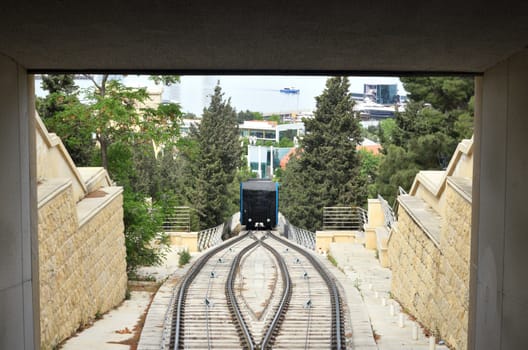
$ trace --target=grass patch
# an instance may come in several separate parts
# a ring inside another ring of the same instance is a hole
[[[338,264],[334,257],[332,255],[328,254],[327,255],[328,260],[332,263],[332,266],[333,264],[336,268],[338,265]]]
[[[136,271],[132,271],[128,273],[128,280],[131,281],[136,281],[155,282],[157,278],[152,275],[140,275],[135,272]]]

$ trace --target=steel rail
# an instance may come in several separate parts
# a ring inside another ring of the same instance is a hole
[[[332,334],[332,348],[339,350],[346,349],[344,337],[344,329],[342,328],[343,320],[343,315],[341,311],[341,298],[336,284],[332,277],[330,277],[329,273],[317,259],[313,255],[290,242],[282,238],[272,234],[267,235],[278,241],[299,252],[309,260],[319,273],[325,282],[331,295],[332,313],[334,321],[334,327]]]
[[[209,279],[207,287],[205,296],[205,300],[209,300],[209,294],[211,290],[211,286],[213,282],[215,272],[218,265],[222,260],[230,251],[231,250],[225,249],[224,253],[221,256],[215,263],[211,271],[211,275]],[[206,303],[205,307],[206,321],[206,330],[208,345],[208,349],[211,349],[211,339],[210,335],[209,318],[209,309],[210,305]]]
[[[249,236],[250,232],[248,233],[226,242],[214,248],[207,252],[198,259],[189,270],[183,279],[178,290],[177,301],[173,313],[173,324],[171,332],[171,337],[170,348],[177,350],[180,348],[180,343],[182,339],[181,335],[182,321],[182,316],[188,288],[200,271],[209,260],[209,259],[220,251],[244,239]]]
[[[292,294],[292,282],[284,258],[280,255],[278,251],[266,243],[261,239],[260,241],[263,247],[267,248],[275,257],[280,267],[283,284],[283,293],[276,312],[272,320],[269,325],[260,345],[260,349],[267,349],[272,347],[272,343],[279,330],[281,324],[290,302]]]
[[[245,349],[255,350],[256,346],[250,331],[244,319],[236,298],[236,294],[234,290],[236,272],[238,271],[241,258],[249,251],[259,244],[260,240],[257,240],[252,243],[241,250],[233,260],[227,279],[225,286],[225,289],[228,302],[228,307],[234,320],[237,322],[240,327],[241,334],[246,346]]]

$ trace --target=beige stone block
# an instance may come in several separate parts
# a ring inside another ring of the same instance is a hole
[[[380,260],[380,265],[383,267],[389,267],[390,265],[387,249],[380,249],[378,252],[379,262]]]
[[[378,199],[368,199],[368,221],[371,226],[376,227],[383,226],[385,223],[384,213],[382,208],[381,203]]]
[[[186,233],[181,233],[181,246],[185,247],[190,252],[196,252],[198,251],[197,232],[190,232]]]
[[[336,243],[352,243],[356,242],[356,235],[355,231],[336,231],[338,232],[333,232],[333,242]]]
[[[366,225],[365,230],[365,245],[366,249],[373,250],[377,249],[377,238],[376,234],[375,227],[368,225]]]
[[[316,231],[316,247],[317,251],[321,250],[328,253],[330,245],[333,241],[333,233],[329,233],[324,231]]]

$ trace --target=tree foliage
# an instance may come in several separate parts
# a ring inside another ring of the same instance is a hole
[[[85,113],[85,106],[79,102],[79,89],[74,80],[74,75],[61,74],[59,75],[42,75],[41,87],[48,92],[48,96],[36,98],[36,107],[37,111],[47,128],[60,136],[74,163],[79,166],[86,166],[90,164],[93,155],[95,151],[95,144],[92,138],[92,134],[90,130],[84,127],[78,118],[65,117],[64,112],[68,110],[76,114],[80,115]]]
[[[393,201],[396,195],[398,186],[409,189],[416,174],[420,170],[430,170],[443,169],[447,166],[454,151],[459,141],[472,135],[473,113],[473,79],[456,77],[408,77],[401,79],[410,99],[404,112],[397,113],[394,122],[383,122],[380,127],[380,137],[385,155],[379,166],[379,173],[376,181],[378,192],[388,200]]]
[[[327,80],[325,89],[322,94],[316,98],[316,110],[314,114],[314,118],[305,120],[306,134],[301,143],[302,150],[295,156],[291,158],[286,169],[282,174],[281,199],[281,209],[292,224],[312,230],[320,229],[322,225],[323,206],[349,206],[362,205],[366,199],[366,179],[360,173],[360,163],[356,147],[362,140],[359,118],[355,114],[353,110],[353,101],[349,92],[349,83],[346,77],[335,77]]]
[[[162,84],[163,85],[168,86],[179,83],[180,81],[180,77],[176,75],[152,75],[148,78],[153,81],[154,81],[156,85]]]
[[[149,205],[140,194],[129,191],[125,191],[123,205],[124,213],[125,235],[127,270],[129,273],[135,271],[138,266],[147,266],[158,265],[162,263],[164,259],[168,244],[168,237],[160,232],[160,228],[163,222],[164,214],[158,205]]]
[[[197,146],[195,150],[187,148],[187,156],[190,160],[189,164],[195,177],[192,185],[195,207],[200,216],[200,227],[206,228],[215,226],[223,222],[237,210],[233,198],[237,197],[232,188],[238,188],[236,180],[237,170],[241,164],[241,154],[242,150],[240,144],[237,118],[237,114],[230,104],[230,100],[224,100],[223,94],[219,85],[217,85],[212,96],[209,106],[204,110],[201,123],[198,128],[191,128],[191,139],[190,144]]]
[[[132,272],[140,265],[148,265],[159,264],[163,259],[168,237],[160,233],[165,209],[183,199],[177,197],[179,183],[170,181],[170,174],[176,173],[178,166],[172,145],[179,135],[178,125],[181,114],[179,106],[175,104],[161,104],[155,108],[145,106],[149,96],[146,89],[131,88],[123,85],[120,81],[111,79],[109,75],[97,76],[86,75],[94,83],[90,88],[79,91],[73,83],[73,76],[46,76],[43,80],[43,87],[51,93],[37,105],[50,131],[57,133],[71,152],[89,145],[93,148],[94,142],[91,136],[95,135],[100,152],[76,165],[104,165],[110,176],[116,183],[124,188],[123,201],[125,232],[125,243],[127,251],[127,271]],[[157,155],[152,143],[165,145],[164,151]],[[162,77],[160,81],[165,83],[176,82],[175,77]],[[152,198],[152,202],[147,202],[145,198]]]
[[[87,129],[94,133],[100,148],[102,166],[108,169],[107,149],[112,142],[120,142],[134,144],[149,142],[153,142],[170,147],[174,138],[178,134],[178,130],[181,113],[179,105],[175,104],[160,104],[157,109],[145,107],[145,104],[150,98],[146,88],[135,88],[127,87],[117,80],[109,79],[109,75],[103,75],[100,80],[93,76],[88,76],[94,84],[85,91],[87,103],[86,113],[75,114],[65,111],[66,116],[76,116]]]
[[[255,120],[262,120],[264,119],[262,113],[248,110],[244,111],[240,111],[237,113],[237,117],[238,123],[243,123],[244,121]]]
[[[367,150],[361,149],[358,152],[360,163],[360,167],[359,174],[365,182],[367,186],[368,198],[377,198],[377,189],[375,184],[378,174],[381,157],[380,155],[376,155]]]

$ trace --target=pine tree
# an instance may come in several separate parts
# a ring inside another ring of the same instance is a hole
[[[316,109],[313,119],[305,120],[306,134],[301,143],[302,150],[298,156],[299,158],[288,165],[283,179],[281,209],[288,219],[295,225],[314,230],[322,227],[323,206],[351,206],[362,205],[366,199],[366,187],[365,180],[359,173],[360,164],[356,147],[362,140],[359,120],[353,110],[354,103],[349,92],[349,83],[347,77],[335,77],[327,80],[326,87],[322,94],[316,98]]]
[[[231,188],[236,178],[237,170],[241,163],[241,147],[239,141],[239,135],[236,111],[230,106],[230,100],[224,100],[221,88],[217,85],[208,108],[204,110],[201,123],[198,128],[191,131],[192,136],[198,143],[198,154],[192,167],[196,176],[194,187],[195,199],[195,207],[201,217],[199,226],[206,228],[215,226],[223,222],[237,210],[233,205]]]
[[[379,175],[376,180],[377,192],[390,202],[395,200],[398,187],[409,190],[417,172],[421,170],[442,170],[448,165],[450,158],[461,139],[471,137],[473,120],[473,79],[461,77],[407,77],[401,79],[410,100],[403,112],[397,113],[388,136],[381,137],[384,156],[379,167]],[[383,135],[385,125],[382,123],[381,130]]]

